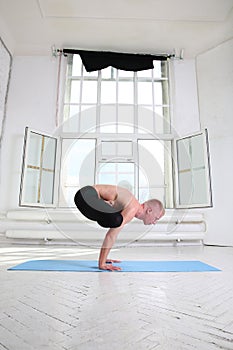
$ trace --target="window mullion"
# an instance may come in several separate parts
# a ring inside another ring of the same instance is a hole
[[[139,133],[138,124],[138,83],[137,72],[134,72],[134,133],[138,134]]]
[[[117,134],[119,130],[118,126],[119,116],[119,72],[117,68],[116,70],[116,132]]]
[[[152,100],[153,116],[153,134],[156,134],[156,121],[155,106],[155,101],[154,86],[154,71],[152,68],[152,74],[151,72],[152,76]]]
[[[83,88],[84,72],[84,67],[82,63],[81,68],[81,73],[80,86],[79,101],[78,118],[78,132],[80,132],[81,128],[81,119],[82,111],[81,113],[82,100]]]
[[[101,106],[101,90],[102,74],[101,70],[99,70],[98,73],[97,90],[97,98],[96,115],[96,132],[99,133],[100,131],[100,122]]]

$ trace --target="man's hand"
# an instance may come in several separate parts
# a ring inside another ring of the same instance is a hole
[[[99,269],[104,270],[117,271],[121,271],[121,268],[117,266],[115,266],[111,263],[114,262],[120,262],[116,260],[108,260],[107,259],[106,264],[102,265],[99,265]]]

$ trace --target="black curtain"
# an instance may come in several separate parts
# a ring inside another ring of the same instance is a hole
[[[127,71],[139,71],[153,68],[153,60],[160,60],[164,61],[173,56],[171,55],[160,55],[138,54],[133,54],[112,52],[86,51],[82,50],[68,49],[63,49],[63,54],[79,54],[81,58],[87,72],[90,72],[103,69],[109,66],[119,69]]]

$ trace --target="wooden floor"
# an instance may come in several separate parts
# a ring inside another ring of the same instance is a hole
[[[204,247],[200,246],[170,247],[139,247],[115,249],[112,253],[111,258],[142,260],[200,260],[221,269],[221,272],[159,273],[119,273],[115,272],[101,273],[7,271],[7,268],[24,261],[35,259],[98,259],[98,250],[87,247],[83,248],[76,246],[65,247],[57,246],[19,246],[4,244],[0,247],[0,279],[1,283],[0,314],[0,350],[94,350],[98,349],[137,350],[141,349],[172,350],[195,350],[233,349],[233,248]]]

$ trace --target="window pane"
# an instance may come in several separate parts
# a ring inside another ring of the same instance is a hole
[[[111,67],[107,67],[107,68],[101,70],[101,75],[102,79],[115,79],[116,75],[116,69],[115,69]]]
[[[99,167],[98,171],[100,172],[111,173],[115,173],[116,169],[116,164],[111,162],[105,163],[101,163],[100,161],[99,166]]]
[[[117,154],[117,150],[116,143],[114,142],[101,142],[101,156],[103,157],[112,156],[116,156]]]
[[[139,132],[142,133],[153,133],[154,127],[154,116],[152,108],[143,107],[139,106],[138,109],[138,118]]]
[[[55,167],[55,163],[56,145],[56,139],[54,139],[50,137],[44,137],[44,147],[43,160],[42,167],[48,169],[53,170],[54,172]]]
[[[139,201],[143,202],[150,198],[156,198],[162,201],[166,207],[173,208],[173,194],[172,177],[173,171],[172,166],[171,145],[171,141],[161,142],[157,140],[139,140],[139,165],[138,169],[139,183]]]
[[[97,101],[97,81],[88,81],[84,80],[83,82],[82,97],[82,103],[96,103]]]
[[[134,72],[132,71],[128,71],[120,70],[119,68],[118,73],[119,80],[121,78],[129,78],[133,79],[134,77]]]
[[[54,181],[54,172],[42,171],[41,182],[40,199],[40,203],[45,204],[51,204],[53,203],[53,199]]]
[[[100,132],[106,133],[107,132],[112,133],[116,133],[116,105],[101,105],[100,108]]]
[[[191,165],[190,150],[190,145],[189,138],[185,138],[177,141],[177,150],[178,166],[178,170],[181,171],[189,169],[191,169]]]
[[[201,135],[196,135],[196,136],[191,138],[190,140],[192,149],[192,164],[193,168],[201,167],[205,167],[205,161],[203,149],[204,148],[203,141],[203,136]]]
[[[96,124],[97,108],[96,106],[90,107],[92,106],[87,106],[83,105],[81,106],[80,121],[79,128],[80,132],[84,133],[87,132],[96,132]]]
[[[114,81],[102,81],[101,84],[101,103],[116,103],[116,82]]]
[[[149,193],[150,198],[155,198],[159,200],[163,203],[164,203],[165,191],[165,189],[163,188],[150,188],[150,195]]]
[[[33,132],[30,132],[30,143],[28,147],[28,156],[27,161],[28,165],[31,165],[39,167],[40,165],[41,154],[42,144],[42,136]]]
[[[68,139],[63,139],[62,144],[61,174],[61,180],[60,203],[61,206],[74,206],[73,199],[75,194],[78,189],[86,185],[94,184],[95,160],[95,149],[96,141],[91,139],[80,139],[76,140]]]
[[[81,76],[81,70],[82,62],[80,56],[81,55],[73,55],[73,61],[72,72],[72,76]]]
[[[102,141],[101,144],[101,153],[102,157],[106,157],[110,156],[117,157],[115,156],[122,157],[131,158],[133,155],[133,145],[131,141],[127,142],[129,141]]]
[[[133,82],[125,82],[119,81],[118,86],[118,101],[119,103],[132,104],[134,103],[134,89]]]
[[[24,185],[23,191],[23,195],[22,202],[30,204],[30,203],[37,204],[38,202],[38,192],[39,180],[40,172],[39,170],[27,168],[26,171]]]
[[[155,192],[158,188],[164,188],[164,145],[162,141],[156,140],[139,140],[138,145],[139,167],[141,170],[139,173],[139,188],[145,189],[149,188],[150,197],[151,199]]]
[[[79,114],[79,110],[80,106],[78,105],[66,105],[64,108],[64,122],[62,126],[62,130],[65,132],[78,132],[78,126]]]
[[[207,203],[208,201],[207,187],[206,178],[206,170],[204,169],[198,169],[193,171],[193,185],[194,189],[193,193],[192,202],[194,204],[198,204]]]
[[[120,156],[132,157],[133,153],[133,147],[132,142],[126,142],[122,141],[117,143],[117,155]]]
[[[70,119],[74,117],[74,118],[78,118],[78,116],[80,105],[65,105],[64,108],[65,122],[68,119]]]
[[[116,164],[114,163],[99,163],[97,169],[97,183],[102,184],[116,184]]]
[[[152,97],[152,82],[138,82],[138,104],[145,104],[152,105],[153,102]]]
[[[103,171],[101,171],[98,175],[98,184],[106,184],[115,185],[116,183],[116,174],[110,174],[106,173]]]
[[[118,173],[117,180],[117,185],[127,189],[134,194],[135,192],[135,164],[133,163],[117,163],[117,169]]]
[[[162,105],[163,103],[162,87],[162,83],[160,82],[154,82],[154,101],[155,105]]]
[[[117,186],[122,187],[127,189],[131,192],[134,193],[134,182],[135,184],[134,178],[134,174],[133,172],[128,174],[118,173],[118,175]]]
[[[73,103],[79,103],[80,99],[80,81],[76,81],[76,80],[71,82],[71,91],[70,100],[66,101],[68,104],[68,102]]]
[[[151,80],[152,76],[152,70],[150,69],[146,70],[140,71],[137,72],[137,77],[140,78],[150,78]]]
[[[121,173],[126,173],[131,174],[129,173],[133,174],[134,172],[134,164],[132,163],[126,162],[128,163],[120,163],[116,164],[118,165],[118,171]]]
[[[179,173],[179,203],[186,205],[188,205],[192,204],[192,196],[193,188],[192,179],[192,175],[191,171],[185,171],[187,172],[183,172]]]
[[[160,78],[162,77],[161,66],[161,61],[153,61],[154,67],[153,74],[153,78]]]
[[[145,188],[139,187],[139,190],[138,199],[140,203],[143,203],[149,199],[151,199],[150,196],[149,186]]]
[[[118,132],[121,133],[133,133],[134,131],[134,106],[126,106],[118,105]]]
[[[153,158],[151,159],[155,160],[161,170],[164,171],[164,142],[159,140],[139,140],[138,142],[140,147],[139,149],[141,153],[143,149],[143,154],[147,154],[149,158],[151,155]],[[145,161],[148,162],[148,160]]]
[[[111,163],[100,163],[98,168],[97,171],[97,177],[98,183],[107,184],[117,185],[122,187],[127,188],[132,191],[134,191],[134,167],[135,167],[134,163],[122,163],[115,162]],[[111,164],[110,168],[109,164]]]

